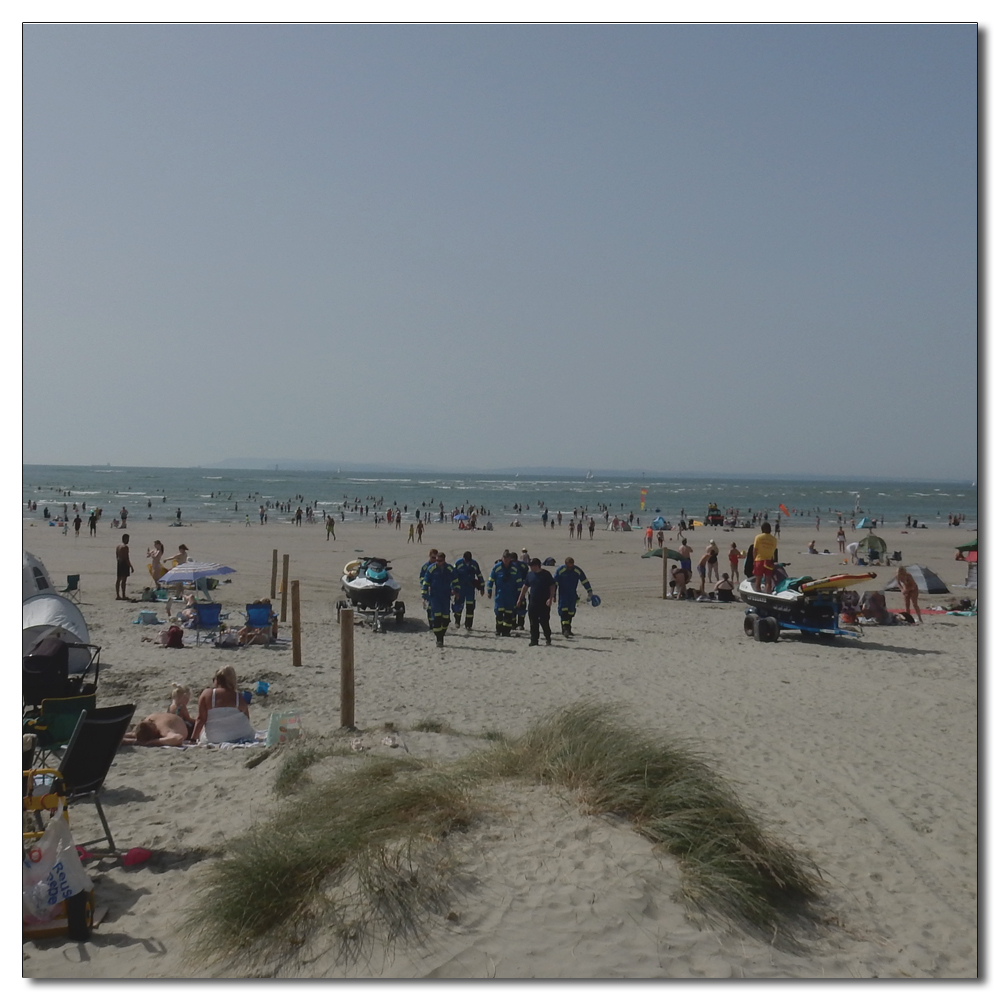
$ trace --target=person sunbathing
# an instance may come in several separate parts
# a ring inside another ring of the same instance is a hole
[[[188,738],[188,731],[183,718],[170,712],[158,712],[146,717],[129,733],[123,739],[123,744],[133,744],[141,746],[181,746]]]
[[[235,670],[230,664],[216,671],[211,687],[202,691],[198,703],[198,713],[191,739],[196,743],[204,730],[207,742],[214,743],[249,741],[255,739],[255,732],[250,722],[248,705],[237,689],[237,678]]]

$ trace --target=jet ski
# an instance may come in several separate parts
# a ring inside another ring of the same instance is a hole
[[[391,576],[391,567],[385,558],[363,556],[346,563],[342,578],[342,587],[346,600],[337,602],[338,618],[340,609],[350,606],[370,619],[375,631],[381,630],[382,619],[392,614],[399,621],[403,621],[405,606],[398,598],[402,585]]]
[[[843,574],[817,579],[810,577],[789,578],[781,571],[775,575],[775,592],[765,593],[755,590],[750,579],[741,580],[738,590],[740,598],[748,605],[744,619],[744,631],[747,636],[763,642],[777,641],[781,630],[796,630],[804,634],[838,635],[856,637],[861,635],[861,627],[841,624],[841,594],[855,583],[866,582],[876,577],[874,572],[859,574]]]

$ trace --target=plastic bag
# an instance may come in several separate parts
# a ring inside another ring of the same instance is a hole
[[[22,918],[27,922],[43,922],[54,919],[59,915],[60,904],[72,896],[93,889],[93,883],[84,869],[75,847],[73,837],[66,819],[60,814],[50,820],[42,836],[25,851],[22,875]]]
[[[301,735],[300,718],[297,710],[281,711],[272,712],[269,722],[266,741],[267,747],[285,743],[296,739]]]

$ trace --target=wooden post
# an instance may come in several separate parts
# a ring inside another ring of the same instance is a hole
[[[292,666],[302,666],[301,645],[301,632],[299,590],[299,581],[294,579],[291,583],[292,621]]]
[[[353,634],[354,616],[352,608],[342,608],[339,613],[340,626],[341,666],[341,728],[355,729],[354,651]]]
[[[662,591],[661,598],[666,600],[668,592],[668,560],[666,554],[666,548],[664,544],[661,548],[662,562],[663,562],[662,571]]]
[[[289,555],[283,553],[282,560],[282,576],[281,589],[280,622],[286,622],[286,615],[288,591]]]
[[[278,550],[274,549],[272,553],[271,586],[270,584],[270,597],[272,601],[276,599],[276,595],[278,556]]]

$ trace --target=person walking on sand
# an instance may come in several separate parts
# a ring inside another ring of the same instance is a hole
[[[654,532],[652,526],[648,526],[645,530],[645,547],[647,551],[652,551],[653,547],[653,538]]]
[[[912,613],[916,616],[918,623],[922,624],[922,618],[918,603],[919,589],[914,579],[904,566],[900,565],[897,570],[896,579],[904,600],[904,613],[910,613],[912,603]]]
[[[82,519],[79,513],[77,513],[73,521],[74,531],[75,537],[78,537],[79,535],[80,528],[82,524]]]
[[[837,537],[838,550],[841,554],[845,554],[846,540],[846,535],[842,526],[841,525],[838,529],[836,539]]]
[[[116,600],[127,600],[126,587],[129,575],[134,571],[129,557],[129,534],[123,534],[121,543],[116,546],[116,554],[117,572],[115,588],[116,592]]]
[[[593,517],[590,517],[588,523],[589,540],[593,540],[594,533],[595,529],[595,521]]]
[[[534,557],[529,564],[529,571],[524,579],[518,599],[518,605],[522,604],[527,595],[527,610],[529,621],[530,638],[529,646],[539,646],[540,631],[544,633],[546,645],[551,645],[551,635],[550,616],[556,593],[556,586],[552,575],[547,569],[543,569],[540,558]]]
[[[463,555],[454,565],[454,570],[460,584],[460,591],[452,608],[454,614],[456,627],[460,625],[463,606],[465,618],[464,624],[467,631],[472,630],[476,605],[476,592],[481,596],[485,594],[485,582],[479,564],[473,557],[471,551],[465,551]]]
[[[416,527],[417,543],[421,545],[424,531],[423,522],[422,520],[418,520]]]
[[[96,532],[98,517],[96,508],[92,508],[91,512],[88,519],[89,536],[96,537]]]
[[[450,623],[449,609],[452,600],[457,598],[460,593],[460,582],[453,566],[447,563],[445,552],[437,552],[433,563],[428,564],[422,583],[421,594],[426,605],[437,647],[443,648],[445,635]]]
[[[327,513],[325,521],[326,527],[326,537],[328,541],[332,538],[336,542],[335,527],[335,520],[333,516]]]
[[[412,521],[409,526],[408,536],[407,540],[407,544],[414,542],[415,530],[415,525]]]
[[[573,557],[566,557],[564,564],[556,572],[554,578],[558,594],[558,606],[562,635],[567,636],[573,636],[572,621],[575,615],[578,596],[577,591],[578,585],[583,585],[589,598],[593,596],[593,592],[591,584],[582,568],[576,565]]]
[[[494,566],[489,577],[486,594],[487,599],[493,598],[494,589],[496,593],[494,605],[496,621],[496,636],[510,636],[515,623],[515,608],[517,604],[518,594],[522,582],[520,571],[512,553],[505,550],[500,560]]]

